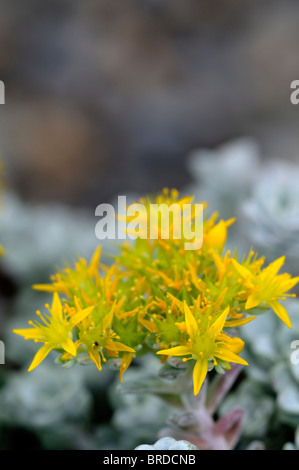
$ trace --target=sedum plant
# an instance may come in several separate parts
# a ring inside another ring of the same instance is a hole
[[[250,197],[258,175],[261,170],[260,155],[260,151],[258,146],[254,139],[247,137],[242,137],[231,141],[227,142],[214,149],[198,149],[193,151],[190,155],[187,161],[187,167],[192,177],[193,181],[185,191],[194,194],[197,201],[207,200],[209,203],[208,211],[214,211],[215,210],[220,211],[223,216],[228,217],[237,214],[239,206]]]
[[[244,201],[240,207],[240,234],[252,243],[258,249],[266,255],[268,259],[275,259],[278,253],[284,253],[287,257],[287,269],[294,273],[298,272],[299,226],[299,192],[298,187],[299,169],[298,165],[285,162],[277,162],[267,165],[260,172],[255,184],[252,188],[251,195],[248,199]]]
[[[182,440],[178,441],[170,437],[160,438],[155,444],[151,445],[144,444],[139,446],[134,450],[153,450],[157,451],[160,450],[198,450],[196,447],[187,441]]]
[[[162,366],[161,376],[140,382],[138,386],[127,384],[128,391],[156,394],[184,411],[185,429],[189,431],[189,440],[199,448],[232,448],[236,443],[242,421],[240,409],[215,422],[213,415],[236,377],[234,364],[247,367],[248,363],[241,355],[244,345],[237,329],[255,320],[258,314],[271,310],[291,329],[291,321],[282,302],[299,280],[286,273],[279,273],[284,263],[284,256],[265,266],[265,258],[259,258],[252,250],[240,260],[237,253],[225,250],[228,228],[235,220],[221,220],[216,212],[208,217],[203,213],[203,242],[201,247],[193,250],[185,250],[186,239],[174,237],[175,226],[182,221],[174,219],[170,236],[167,240],[159,229],[157,239],[150,239],[147,232],[133,242],[124,241],[112,265],[108,266],[101,262],[101,247],[97,248],[90,261],[79,259],[73,267],[69,266],[52,276],[50,284],[34,285],[36,289],[53,293],[52,305],[46,305],[47,313],[37,312],[38,321],[29,321],[29,328],[13,330],[18,334],[41,344],[28,370],[36,368],[53,349],[58,353],[56,361],[65,367],[92,362],[100,372],[107,361],[119,368],[121,383],[125,372],[134,360],[150,355],[160,359]],[[142,198],[139,202],[149,210],[151,204],[165,204],[169,207],[176,202],[181,208],[192,201],[192,197],[180,198],[176,190],[165,190],[155,198]],[[191,218],[194,227],[199,213],[192,209]]]
[[[228,246],[241,247],[245,252],[250,245],[267,257],[269,262],[274,260],[282,254],[286,254],[286,268],[288,272],[298,273],[298,251],[299,219],[298,204],[299,196],[298,185],[299,169],[298,164],[276,159],[265,159],[261,152],[258,144],[254,139],[242,137],[228,142],[215,149],[199,149],[191,153],[187,163],[193,183],[183,191],[194,193],[196,201],[209,200],[208,210],[219,210],[223,216],[236,216],[237,220],[228,242]]]
[[[16,430],[22,430],[28,441],[19,443],[20,447],[40,445],[44,448],[69,449],[82,447],[82,441],[86,440],[86,431],[92,409],[92,397],[89,391],[84,385],[81,374],[76,374],[74,369],[68,370],[59,369],[51,364],[47,364],[40,370],[36,370],[30,375],[25,371],[12,372],[8,374],[5,381],[0,390],[1,407],[0,416],[0,426],[1,448],[9,446],[13,441]]]
[[[0,413],[1,423],[12,424],[29,427],[35,430],[50,427],[60,426],[64,423],[72,423],[79,422],[86,417],[90,410],[91,398],[88,392],[84,387],[80,376],[70,371],[56,371],[53,366],[49,366],[38,372],[33,373],[31,377],[23,371],[10,374],[4,386],[1,388],[0,395],[3,406]]]
[[[1,203],[4,209],[0,211],[1,240],[6,249],[6,255],[2,264],[12,275],[16,280],[21,288],[28,289],[28,285],[32,284],[34,278],[47,279],[48,275],[52,272],[53,266],[63,266],[63,260],[71,261],[78,253],[89,257],[96,247],[96,241],[94,235],[89,229],[93,221],[91,216],[82,209],[75,209],[56,203],[39,204],[31,205],[23,201],[14,193],[7,190],[1,194]]]
[[[262,315],[253,322],[242,332],[245,340],[245,354],[252,365],[247,371],[247,376],[237,390],[232,393],[225,399],[220,408],[220,415],[225,414],[237,406],[241,407],[244,411],[244,419],[241,445],[245,446],[251,439],[258,439],[267,448],[282,449],[292,435],[298,436],[299,414],[299,401],[298,397],[299,377],[298,344],[299,316],[299,301],[295,299],[289,299],[286,304],[293,327],[292,330],[284,328],[276,317],[267,318]]]

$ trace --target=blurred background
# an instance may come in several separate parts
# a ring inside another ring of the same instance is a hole
[[[158,190],[163,186],[181,187],[192,178],[185,165],[189,152],[198,147],[211,147],[245,134],[256,138],[264,156],[269,158],[298,159],[298,108],[290,105],[290,83],[298,77],[299,19],[299,4],[294,0],[184,0],[124,0],[120,1],[32,0],[21,2],[14,0],[0,0],[0,75],[6,86],[6,105],[0,108],[0,153],[6,167],[6,182],[25,198],[32,200],[56,200],[78,205],[92,206],[129,190],[141,192]]]
[[[45,282],[65,260],[71,261],[78,255],[89,256],[96,245],[94,210],[98,204],[112,201],[117,195],[128,194],[132,196],[157,191],[166,186],[175,187],[185,193],[192,191],[198,200],[207,200],[211,209],[228,218],[237,215],[240,222],[233,228],[229,244],[242,250],[252,246],[271,259],[286,254],[290,262],[286,267],[293,273],[299,272],[299,195],[298,188],[299,108],[290,103],[290,83],[299,78],[298,61],[299,39],[299,2],[295,0],[77,0],[0,0],[0,78],[6,85],[6,104],[0,107],[0,157],[3,168],[3,189],[0,219],[0,240],[6,251],[0,266],[0,337],[6,344],[6,365],[0,365],[0,448],[132,448],[155,435],[165,412],[158,404],[133,398],[115,399],[115,392],[107,393],[109,383],[114,391],[115,371],[106,371],[99,382],[93,370],[62,371],[51,362],[29,377],[26,371],[36,347],[11,334],[12,327],[23,328],[50,297],[31,290],[31,284]],[[294,429],[299,421],[298,372],[291,414],[283,409],[290,400],[278,402],[284,416],[279,447],[287,440],[294,441]],[[281,390],[269,390],[270,403],[265,417],[260,411],[264,433],[248,430],[250,439],[265,436],[276,406],[274,398]]]

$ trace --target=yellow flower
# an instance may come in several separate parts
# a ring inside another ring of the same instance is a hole
[[[120,380],[122,384],[123,382],[123,375],[126,370],[127,370],[131,363],[133,358],[135,357],[135,354],[134,354],[130,352],[124,352],[121,363],[120,368]]]
[[[239,355],[245,345],[242,340],[224,333],[223,329],[244,325],[255,318],[251,315],[256,307],[264,308],[268,306],[291,328],[288,314],[280,302],[299,281],[299,277],[293,278],[288,274],[277,275],[284,261],[284,256],[262,270],[264,258],[258,258],[253,251],[239,264],[229,250],[223,254],[228,228],[235,219],[224,221],[216,213],[209,217],[204,217],[205,205],[192,204],[193,196],[180,198],[178,191],[165,189],[160,195],[140,199],[134,210],[129,205],[125,219],[128,223],[127,234],[140,234],[134,243],[124,243],[120,254],[111,266],[105,266],[101,261],[101,246],[96,249],[90,261],[80,258],[76,263],[51,277],[52,284],[34,285],[35,289],[54,293],[53,304],[49,315],[41,316],[41,321],[24,330],[14,330],[17,334],[44,344],[37,353],[29,369],[36,367],[53,348],[62,352],[61,360],[66,362],[82,354],[90,357],[99,370],[109,357],[120,359],[115,362],[120,363],[120,380],[134,357],[147,352],[151,344],[156,354],[156,344],[160,344],[162,360],[171,355],[184,356],[184,361],[195,360],[193,372],[194,394],[198,393],[213,361],[217,371],[230,368],[230,362],[248,365]],[[188,235],[194,235],[194,242],[198,238],[200,244],[186,247],[185,242],[193,238]],[[58,294],[66,296],[62,307]]]
[[[157,244],[160,244],[166,248],[169,245],[162,240],[170,240],[173,246],[182,244],[182,240],[185,241],[185,235],[188,234],[188,239],[194,238],[194,233],[189,233],[196,219],[200,220],[203,210],[207,204],[197,205],[192,203],[194,196],[179,198],[179,192],[175,189],[164,188],[161,193],[153,197],[143,197],[136,203],[128,207],[126,216],[118,215],[118,219],[129,223],[124,232],[130,235],[138,236],[142,239],[152,240],[158,240]]]
[[[243,348],[244,342],[238,338],[231,338],[222,332],[224,326],[229,312],[228,306],[215,321],[211,323],[212,317],[208,316],[208,322],[205,326],[203,321],[201,326],[201,322],[197,322],[186,303],[184,301],[185,319],[186,328],[189,336],[187,344],[160,351],[156,354],[162,355],[175,356],[192,356],[186,360],[194,359],[196,362],[193,371],[194,396],[198,394],[205,379],[208,371],[208,365],[209,359],[213,359],[214,365],[217,365],[217,359],[224,361],[248,365],[247,362],[238,356]]]
[[[127,353],[131,353],[135,354],[135,350],[118,341],[119,337],[113,331],[111,327],[114,311],[116,304],[114,304],[111,309],[110,312],[97,322],[93,319],[91,315],[87,316],[83,321],[77,324],[79,332],[79,338],[76,343],[77,348],[81,345],[86,348],[90,358],[101,372],[102,368],[102,362],[106,362],[106,359],[104,355],[104,349],[109,357],[118,357],[120,352]],[[121,381],[123,372],[129,367],[131,361],[126,357],[123,359],[120,374]]]
[[[235,222],[234,218],[227,220],[228,221],[221,220],[215,225],[216,220],[218,217],[218,213],[214,213],[210,220],[206,223],[204,232],[204,236],[203,245],[210,248],[222,251],[226,242],[227,236],[227,228]]]
[[[100,260],[102,248],[100,245],[95,251],[89,263],[89,265],[83,257],[76,263],[74,269],[67,267],[62,273],[58,273],[51,277],[52,284],[36,284],[32,286],[36,290],[47,292],[57,292],[66,294],[66,295],[71,298],[75,292],[75,296],[79,286],[90,284],[97,286],[101,283],[101,278],[99,274]]]
[[[299,281],[299,277],[292,278],[290,274],[286,273],[278,275],[277,273],[283,265],[286,258],[283,256],[270,264],[256,275],[233,259],[232,261],[236,269],[243,279],[244,285],[248,287],[247,300],[245,306],[246,311],[264,304],[272,308],[276,315],[290,328],[292,328],[291,322],[286,310],[279,300],[285,300],[285,296],[294,296],[294,294],[287,294]]]
[[[31,371],[41,363],[52,349],[61,349],[63,350],[72,356],[76,356],[76,347],[72,339],[73,335],[72,331],[76,324],[90,314],[94,307],[92,307],[82,310],[74,314],[71,319],[67,318],[63,310],[61,302],[57,293],[54,293],[52,307],[46,306],[51,314],[49,315],[44,314],[44,316],[38,311],[36,312],[43,323],[37,322],[35,325],[32,321],[28,322],[33,328],[13,330],[13,332],[24,337],[27,340],[32,339],[36,342],[43,342],[44,344],[37,352],[28,370]]]

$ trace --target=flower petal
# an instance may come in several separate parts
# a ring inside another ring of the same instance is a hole
[[[117,352],[117,351],[121,351],[135,353],[135,350],[130,347],[127,346],[122,343],[108,339],[107,338],[105,345],[105,349],[106,347],[110,350]]]
[[[184,309],[184,303],[171,294],[172,293],[167,292],[167,296],[171,299],[176,307],[181,311],[185,310]]]
[[[93,255],[90,262],[88,269],[88,274],[91,276],[97,275],[98,271],[101,254],[102,250],[102,245],[98,246]]]
[[[29,368],[28,367],[28,372],[32,371],[35,368],[41,363],[53,348],[54,347],[53,344],[49,343],[41,347],[37,352]]]
[[[89,349],[88,353],[92,361],[94,362],[100,372],[102,370],[101,359],[100,355],[97,350],[93,349]]]
[[[25,329],[15,329],[14,328],[13,333],[23,336],[24,336],[25,339],[39,339],[39,338],[41,335],[41,330],[38,328],[29,328]]]
[[[217,249],[222,250],[226,241],[227,235],[227,223],[222,220],[210,230],[208,234],[207,239],[210,248],[211,247]]]
[[[205,360],[198,359],[194,367],[193,372],[193,377],[194,393],[195,397],[198,394],[205,379],[208,371],[208,362],[209,361]]]
[[[189,347],[185,346],[177,346],[175,347],[157,352],[157,354],[161,355],[178,356],[183,356],[192,354],[192,353]]]
[[[248,364],[245,360],[241,358],[233,352],[227,349],[223,348],[219,348],[214,354],[215,357],[221,359],[225,361],[230,362],[236,363],[244,365],[248,365]]]
[[[51,284],[35,284],[31,287],[34,289],[39,291],[55,293],[53,292],[57,291],[57,287]]]
[[[280,302],[276,301],[271,301],[273,302],[269,302],[269,305],[273,310],[278,317],[291,329],[292,329],[292,325],[289,317],[285,308]]]
[[[193,336],[197,335],[198,331],[198,325],[186,302],[184,302],[185,320],[187,328],[188,334]]]
[[[230,309],[229,305],[222,313],[214,322],[211,326],[211,330],[213,331],[215,335],[219,335],[219,334],[222,330],[226,321],[226,319],[230,310]]]
[[[231,261],[233,265],[236,270],[244,279],[251,278],[252,278],[252,274],[248,269],[243,266],[237,261],[234,259],[231,260]]]
[[[74,325],[76,325],[82,321],[88,316],[90,315],[94,308],[94,306],[92,306],[85,309],[81,310],[75,314],[71,316],[71,323]]]
[[[253,294],[248,297],[245,307],[246,310],[253,308],[259,305],[261,302],[260,298],[257,295]]]
[[[278,272],[280,269],[284,264],[285,260],[285,256],[282,256],[268,265],[263,271],[263,274],[266,275],[270,275],[274,277]]]
[[[104,330],[111,326],[113,318],[115,306],[115,302],[114,302],[109,313],[103,318],[103,330]]]
[[[131,363],[134,355],[132,353],[126,352],[125,352],[122,357],[122,359],[120,367],[120,380],[122,384],[123,382],[123,375],[126,370],[127,370]]]
[[[251,317],[241,318],[243,319],[230,320],[226,321],[224,326],[226,327],[224,328],[232,327],[236,327],[244,325],[257,318],[254,316],[249,316]]]
[[[62,348],[73,356],[76,356],[77,353],[75,344],[73,342],[70,338],[67,338],[63,343],[62,341],[61,346]]]
[[[53,296],[53,300],[51,310],[52,317],[56,319],[61,320],[63,319],[62,309],[62,305],[58,294],[56,291]]]

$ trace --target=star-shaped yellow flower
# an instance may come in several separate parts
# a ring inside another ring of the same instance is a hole
[[[190,356],[187,360],[192,359],[196,360],[193,372],[194,395],[198,394],[205,379],[208,371],[208,365],[209,359],[213,360],[216,366],[218,358],[223,361],[248,365],[246,361],[238,356],[244,346],[244,342],[238,338],[231,338],[222,332],[229,312],[229,306],[224,310],[217,319],[213,323],[211,316],[206,327],[202,326],[197,322],[188,305],[184,301],[185,321],[189,339],[186,344],[168,349],[160,351],[156,354],[171,356]]]
[[[287,294],[299,281],[299,277],[292,278],[290,274],[286,273],[281,274],[277,274],[283,265],[285,260],[284,255],[270,264],[256,275],[254,275],[251,271],[240,264],[235,260],[232,261],[235,268],[241,276],[245,285],[247,285],[248,293],[245,308],[247,310],[263,305],[271,307],[277,316],[290,328],[292,328],[291,322],[284,306],[278,300],[285,300],[285,296],[294,296],[294,294]]]
[[[82,346],[86,349],[91,359],[100,371],[102,370],[102,362],[106,362],[106,358],[104,354],[104,350],[109,357],[119,357],[119,353],[126,353],[135,354],[135,350],[132,348],[118,341],[119,337],[113,331],[111,327],[116,303],[114,303],[109,313],[106,314],[97,324],[91,316],[85,317],[87,318],[77,324],[79,334],[79,338],[76,342],[77,347]],[[127,355],[123,359],[120,373],[121,381],[123,372],[129,367],[131,361]]]
[[[31,321],[28,323],[33,327],[31,328],[13,330],[13,332],[24,337],[27,340],[32,339],[36,342],[43,342],[44,344],[37,352],[28,370],[30,371],[37,367],[53,349],[61,349],[68,353],[72,356],[76,356],[76,347],[72,339],[73,337],[73,329],[75,325],[89,315],[93,309],[93,306],[77,312],[70,318],[66,316],[58,294],[54,292],[52,307],[47,306],[50,313],[50,315],[46,314],[42,315],[38,310],[37,313],[42,322],[36,322],[36,324]]]

